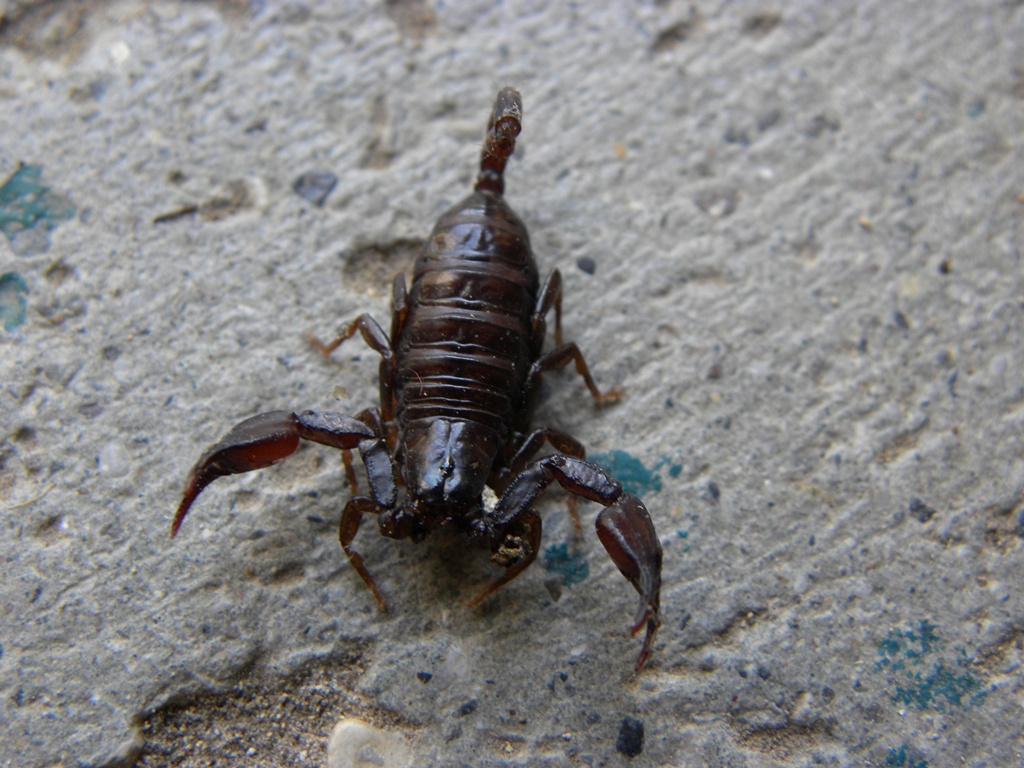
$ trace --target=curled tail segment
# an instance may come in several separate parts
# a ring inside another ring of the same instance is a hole
[[[504,189],[503,173],[508,159],[514,152],[516,138],[521,131],[522,101],[519,91],[512,87],[505,87],[497,95],[489,122],[481,159],[481,169],[474,189],[480,191],[489,191],[502,196]]]

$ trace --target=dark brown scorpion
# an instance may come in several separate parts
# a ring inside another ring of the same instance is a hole
[[[537,557],[541,540],[542,520],[530,505],[551,482],[606,507],[595,520],[598,537],[620,571],[641,595],[632,633],[646,626],[646,635],[635,668],[638,672],[648,658],[659,623],[662,549],[646,507],[602,469],[584,460],[585,448],[573,437],[552,429],[529,429],[543,374],[573,363],[597,404],[614,401],[619,392],[600,393],[576,344],[561,342],[561,275],[556,268],[540,286],[526,228],[504,200],[503,173],[521,128],[521,98],[517,89],[505,88],[498,94],[489,123],[474,193],[441,216],[415,265],[411,292],[400,274],[393,283],[390,337],[368,313],[356,318],[328,345],[310,339],[326,355],[357,333],[381,358],[379,370],[380,405],[352,417],[337,413],[272,411],[242,421],[202,456],[192,470],[171,527],[174,536],[195,499],[217,477],[265,468],[293,453],[302,439],[342,449],[349,486],[357,493],[350,452],[358,449],[368,476],[369,496],[355,495],[345,505],[338,530],[342,549],[383,610],[387,603],[352,543],[364,514],[375,513],[382,536],[420,542],[435,528],[453,527],[491,553],[491,560],[506,570],[471,600],[472,607],[521,573]],[[543,353],[547,314],[554,308],[556,349]],[[530,462],[546,442],[558,453]],[[497,503],[484,503],[486,488],[496,493]],[[399,500],[399,484],[406,486],[405,500]]]

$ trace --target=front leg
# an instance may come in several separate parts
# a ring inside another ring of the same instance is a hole
[[[372,477],[370,482],[375,495],[392,503],[395,495],[393,465],[391,471],[391,489],[387,487],[388,472],[385,465],[390,463],[390,457],[372,428],[357,420],[339,413],[317,413],[307,411],[299,415],[286,411],[274,411],[252,417],[240,423],[202,455],[190,473],[182,499],[173,520],[171,535],[175,535],[191,506],[203,489],[219,477],[251,471],[267,467],[289,456],[296,450],[301,438],[344,450],[359,449],[365,460],[370,456],[370,464],[377,466],[375,489]]]
[[[504,530],[525,516],[532,514],[528,507],[551,482],[556,482],[569,492],[604,505],[606,509],[597,517],[596,526],[599,539],[620,571],[639,593],[641,601],[632,629],[633,635],[646,625],[646,634],[635,668],[638,672],[649,656],[659,624],[662,549],[648,511],[638,497],[623,492],[620,484],[599,467],[576,458],[554,455],[542,459],[518,475],[511,481],[492,512],[483,518],[482,524],[494,541],[499,541]]]
[[[371,591],[382,613],[387,613],[387,603],[376,582],[366,567],[362,557],[352,546],[352,542],[359,528],[363,515],[367,513],[380,513],[381,507],[373,499],[365,497],[356,497],[349,500],[344,508],[339,527],[339,540],[350,564]]]
[[[501,575],[481,590],[467,604],[467,608],[474,608],[490,595],[516,577],[532,564],[539,552],[542,532],[542,520],[533,510],[525,510],[514,524],[503,531],[500,540],[493,543],[491,561],[507,569]]]

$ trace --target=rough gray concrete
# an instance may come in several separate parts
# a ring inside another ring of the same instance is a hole
[[[0,459],[0,765],[322,765],[335,720],[352,715],[383,730],[421,766],[1004,766],[1021,764],[1024,525],[1024,284],[1021,257],[1024,204],[1024,7],[1014,2],[763,2],[549,3],[129,2],[0,4],[0,184],[24,164],[41,169],[53,211],[69,201],[76,213],[0,241],[7,329],[0,334]],[[635,598],[591,535],[575,543],[558,493],[543,503],[546,545],[564,545],[590,567],[587,579],[567,585],[550,557],[473,613],[461,604],[488,575],[485,558],[444,539],[417,545],[383,539],[367,524],[357,542],[393,606],[383,617],[344,560],[334,530],[346,492],[337,455],[311,446],[272,470],[220,481],[204,495],[173,542],[167,528],[186,473],[202,449],[246,415],[277,408],[361,408],[374,403],[375,356],[352,342],[325,361],[301,340],[307,330],[325,337],[362,310],[387,318],[387,277],[404,267],[441,210],[469,190],[490,100],[506,82],[523,90],[526,122],[506,195],[530,227],[540,265],[566,276],[566,334],[580,343],[602,384],[627,389],[621,405],[596,412],[573,374],[554,376],[538,419],[575,434],[594,452],[624,451],[660,477],[639,477],[665,547],[664,625],[649,669],[631,679],[638,641],[625,635]],[[339,183],[320,208],[292,191],[300,174],[332,171]],[[644,724],[641,755],[618,739],[625,717]],[[188,205],[197,213],[153,223]]]

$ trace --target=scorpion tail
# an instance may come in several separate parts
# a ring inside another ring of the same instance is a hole
[[[522,101],[519,91],[512,87],[505,87],[497,95],[490,118],[482,154],[480,172],[474,188],[478,191],[489,191],[500,196],[504,191],[503,173],[508,159],[514,152],[516,138],[521,131]]]

